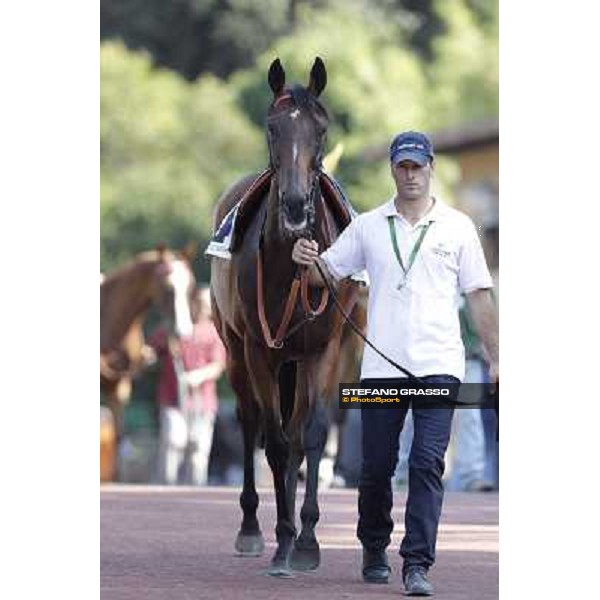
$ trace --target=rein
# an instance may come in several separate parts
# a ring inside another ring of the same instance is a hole
[[[298,267],[287,298],[282,319],[273,338],[266,316],[264,300],[263,285],[264,276],[260,248],[256,252],[257,280],[257,302],[258,314],[264,341],[270,349],[282,349],[284,340],[288,338],[306,323],[313,320],[324,312],[328,304],[330,289],[324,288],[318,305],[314,310],[310,303],[309,294],[308,269],[304,267]],[[288,331],[289,326],[298,297],[300,291],[301,304],[304,311],[304,318]],[[331,245],[331,232],[323,210],[323,214],[325,221],[326,244]],[[321,196],[321,203],[325,202]]]
[[[346,312],[339,301],[333,287],[326,276],[321,266],[317,260],[314,264],[315,264],[322,278],[330,292],[336,306],[341,313],[345,320],[351,327],[354,331],[364,342],[389,363],[403,373],[410,379],[421,385],[426,385],[425,382],[405,368],[400,365],[383,353],[371,343],[355,324]]]
[[[257,251],[257,300],[258,314],[264,340],[267,346],[272,349],[282,349],[284,341],[305,324],[323,313],[328,303],[329,295],[329,290],[325,289],[322,294],[320,303],[316,309],[311,308],[308,296],[308,273],[306,269],[300,269],[300,275],[296,274],[286,301],[283,316],[274,338],[271,333],[265,312],[263,288],[263,271],[260,251]],[[288,331],[289,326],[300,290],[301,302],[304,312],[304,318]]]
[[[356,325],[347,313],[347,307],[342,306],[332,285],[324,273],[318,260],[315,264],[326,286],[323,291],[320,302],[317,308],[313,309],[310,305],[308,294],[308,268],[299,266],[291,286],[286,302],[282,319],[273,338],[267,319],[265,311],[263,287],[264,279],[260,248],[256,251],[257,281],[257,302],[258,314],[264,341],[270,349],[278,350],[282,348],[285,340],[308,322],[313,320],[323,312],[327,306],[330,295],[345,320],[359,337],[381,357],[413,381],[421,385],[425,385],[424,381],[383,353],[373,345]],[[289,330],[289,325],[296,305],[299,291],[304,312],[304,318]],[[331,233],[325,211],[323,207],[324,233],[327,245],[331,245]],[[320,197],[320,206],[324,206],[324,199]]]

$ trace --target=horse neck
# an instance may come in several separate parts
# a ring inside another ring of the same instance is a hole
[[[131,269],[127,269],[118,274],[112,279],[105,281],[101,286],[101,350],[110,350],[119,347],[134,326],[141,327],[141,317],[150,305],[151,299],[150,273],[154,266],[154,263],[135,264]]]
[[[263,246],[274,247],[283,242],[279,228],[280,213],[277,189],[277,185],[276,174],[272,177],[267,198],[267,208],[264,227],[262,233],[262,240]]]
[[[289,249],[289,258],[290,266],[294,266],[291,260],[291,252],[294,240],[283,236],[280,227],[280,209],[276,177],[275,175],[272,180],[268,196],[266,217],[262,243],[263,247],[263,253],[274,256],[280,253],[285,254]]]

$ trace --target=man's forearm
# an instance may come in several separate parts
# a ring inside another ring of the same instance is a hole
[[[492,295],[491,290],[477,290],[467,295],[467,299],[470,313],[477,332],[485,349],[488,359],[491,364],[498,364],[499,360],[499,338],[498,315],[497,310]]]

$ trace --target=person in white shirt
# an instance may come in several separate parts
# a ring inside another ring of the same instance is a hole
[[[298,239],[291,255],[295,263],[308,266],[311,285],[325,286],[316,262],[328,279],[340,280],[366,268],[370,280],[367,337],[383,353],[428,383],[458,383],[464,378],[465,358],[458,313],[460,293],[465,294],[475,326],[490,358],[490,379],[493,386],[498,384],[498,319],[491,292],[493,285],[477,231],[470,218],[431,195],[430,188],[434,167],[434,155],[430,139],[422,133],[410,131],[395,136],[390,148],[391,173],[396,185],[396,195],[387,202],[353,220],[331,247],[321,254],[315,241]],[[443,498],[444,455],[449,441],[453,408],[436,408],[413,402],[414,437],[409,460],[409,485],[405,516],[406,533],[400,548],[404,584],[409,595],[432,595],[433,589],[426,573],[434,563],[436,538]],[[391,482],[398,454],[398,439],[408,410],[404,407],[381,410],[366,408],[361,411],[363,460],[359,488],[359,518],[357,534],[363,546],[363,579],[371,583],[387,583],[390,571],[386,555],[393,527]],[[361,370],[361,387],[368,387],[369,380],[396,380],[405,376],[366,345]]]

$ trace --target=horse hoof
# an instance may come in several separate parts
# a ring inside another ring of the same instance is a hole
[[[287,561],[272,561],[267,572],[270,576],[282,578],[290,578],[294,577],[292,572]]]
[[[238,554],[242,556],[261,556],[265,547],[263,538],[261,533],[253,534],[244,534],[240,532],[237,536],[235,543],[235,548]]]
[[[314,571],[320,566],[320,551],[318,545],[312,545],[309,547],[302,547],[295,544],[290,555],[290,564],[292,568],[297,571]]]

